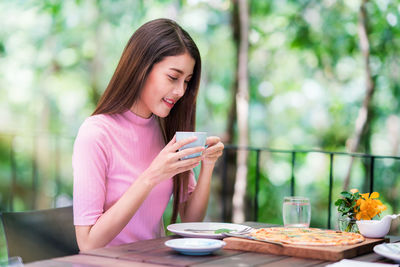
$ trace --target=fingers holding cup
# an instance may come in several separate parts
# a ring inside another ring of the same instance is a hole
[[[189,136],[185,138],[181,137],[178,137],[176,134],[174,138],[175,139],[175,143],[172,144],[172,150],[175,151],[179,150],[180,151],[184,149],[189,147],[193,147],[193,146],[189,144],[191,144],[197,140],[197,137],[195,136]]]
[[[212,136],[207,138],[206,145],[207,149],[203,152],[203,163],[210,164],[215,164],[215,163],[222,154],[223,152],[224,146],[219,137],[215,136]]]
[[[203,146],[197,146],[195,147],[183,149],[177,152],[176,155],[178,158],[179,159],[189,159],[198,157],[200,161],[202,159],[200,158],[202,153],[205,149],[205,147]]]

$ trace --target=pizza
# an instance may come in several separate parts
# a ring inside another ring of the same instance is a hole
[[[274,227],[266,228],[256,229],[249,234],[253,239],[258,240],[273,241],[283,243],[285,244],[298,245],[331,246],[335,246],[348,245],[359,243],[364,241],[365,239],[361,234],[331,230],[327,230],[315,228],[294,228]]]

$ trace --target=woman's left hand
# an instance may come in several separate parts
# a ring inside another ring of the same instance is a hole
[[[214,165],[218,158],[222,155],[224,147],[224,144],[221,142],[219,137],[215,136],[209,136],[211,137],[207,137],[206,141],[207,149],[204,150],[202,156],[202,165]]]

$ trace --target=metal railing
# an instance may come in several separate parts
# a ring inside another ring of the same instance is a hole
[[[303,153],[320,153],[329,155],[329,182],[328,209],[327,228],[331,229],[331,221],[332,193],[334,176],[333,167],[334,157],[338,155],[342,155],[357,158],[369,159],[369,191],[374,192],[374,181],[375,159],[389,159],[400,160],[400,156],[386,156],[357,153],[338,152],[318,150],[305,150],[301,149],[295,150],[286,150],[267,148],[243,147],[232,145],[225,145],[225,151],[234,150],[232,151],[245,150],[255,152],[256,154],[255,181],[254,210],[254,220],[258,222],[258,216],[259,202],[258,197],[260,189],[260,156],[261,152],[291,154],[291,167],[290,190],[291,197],[295,195],[295,175],[296,155]],[[227,153],[224,153],[223,158],[222,178],[223,188],[226,188],[227,180]],[[225,203],[223,206],[223,216],[227,214]],[[225,199],[226,195],[226,190],[222,190],[222,198]]]
[[[329,173],[328,182],[329,186],[327,227],[331,229],[331,221],[332,193],[334,177],[334,172],[333,165],[335,156],[342,155],[350,157],[367,159],[369,162],[369,191],[373,193],[374,187],[374,181],[375,159],[389,159],[400,160],[400,156],[385,156],[356,153],[337,152],[318,150],[304,150],[300,149],[294,150],[287,150],[267,148],[245,147],[241,147],[233,145],[225,145],[225,152],[222,157],[222,172],[221,176],[222,186],[222,199],[224,200],[222,206],[222,217],[226,219],[227,211],[227,206],[225,202],[227,195],[226,186],[228,182],[227,171],[227,159],[228,151],[236,152],[243,149],[255,153],[255,170],[249,170],[248,173],[254,172],[255,182],[253,206],[253,212],[254,216],[253,220],[258,221],[260,182],[260,155],[264,152],[290,155],[291,168],[290,187],[290,194],[295,196],[296,172],[295,174],[296,158],[297,155],[307,153],[317,153],[329,155]],[[0,133],[0,137],[8,139],[10,148],[9,154],[10,174],[10,189],[8,203],[8,210],[12,211],[14,209],[13,204],[14,193],[17,187],[17,162],[15,152],[14,141],[18,134],[10,134]],[[60,175],[61,150],[60,141],[62,138],[66,139],[70,142],[73,142],[73,137],[56,135],[45,134],[49,140],[51,139],[54,145],[52,161],[54,165],[54,178],[56,190],[56,195],[59,194],[62,183]],[[38,134],[29,136],[24,135],[24,137],[32,138],[32,143],[31,172],[31,183],[33,195],[32,198],[31,208],[35,207],[36,196],[39,179],[38,169],[36,156],[38,148],[37,145],[37,139],[42,136]]]
[[[31,139],[31,155],[30,159],[31,179],[31,186],[32,196],[29,209],[34,209],[37,201],[38,188],[40,180],[38,167],[37,156],[39,150],[38,143],[38,139],[45,137],[53,143],[54,148],[52,152],[52,158],[51,158],[54,168],[54,179],[56,190],[55,199],[59,195],[62,186],[61,175],[61,138],[72,142],[74,138],[70,136],[59,135],[46,133],[39,133],[30,135],[10,133],[0,133],[1,138],[8,140],[9,146],[10,182],[10,189],[7,201],[8,203],[7,211],[14,211],[14,194],[17,188],[18,174],[17,160],[15,144],[16,138],[21,137]]]

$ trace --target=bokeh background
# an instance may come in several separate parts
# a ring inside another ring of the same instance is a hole
[[[70,205],[72,197],[72,177],[71,158],[73,142],[81,123],[92,113],[100,96],[105,89],[128,39],[139,26],[152,19],[163,17],[174,19],[189,32],[199,47],[203,62],[202,78],[197,107],[197,130],[220,136],[234,145],[238,139],[238,124],[233,124],[233,132],[228,132],[229,117],[232,107],[237,67],[237,39],[234,34],[236,1],[224,0],[187,0],[87,1],[35,0],[27,1],[1,0],[0,8],[0,209],[18,211]],[[348,151],[356,128],[356,121],[366,95],[368,77],[374,82],[374,91],[368,106],[369,116],[357,152],[399,157],[400,120],[400,0],[353,1],[337,0],[249,0],[248,68],[249,86],[248,146],[291,151],[295,149],[335,151]],[[274,153],[268,151],[261,153],[260,164],[259,222],[282,223],[281,210],[283,196],[289,194],[290,180],[292,173],[290,153]],[[318,153],[298,154],[294,171],[296,175],[296,193],[312,198],[312,226],[326,227],[328,191],[329,155]],[[390,158],[375,160],[375,190],[381,194],[380,198],[388,207],[387,213],[399,213],[400,159]],[[212,194],[206,220],[221,221],[221,167],[217,166],[212,187]],[[333,200],[338,198],[349,167],[350,157],[341,155],[334,160]],[[366,160],[356,159],[351,172],[350,186],[364,190],[368,188],[369,165]],[[369,55],[367,63],[371,73],[366,72],[365,57],[360,48],[360,7],[365,8]],[[255,154],[250,152],[248,160],[247,202],[250,210],[254,196]],[[393,225],[392,233],[398,233],[398,225]],[[247,221],[255,214],[248,214]],[[231,133],[232,139],[226,139]]]

